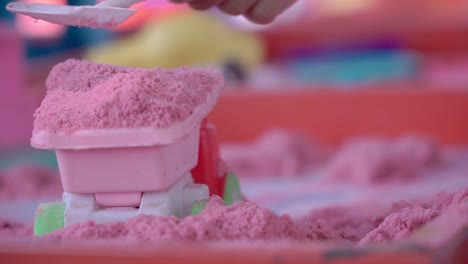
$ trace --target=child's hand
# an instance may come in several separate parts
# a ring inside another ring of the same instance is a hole
[[[275,18],[293,4],[297,0],[171,0],[172,2],[179,3],[187,2],[193,9],[200,10],[206,10],[215,6],[224,12],[231,15],[242,15],[251,21],[260,24],[267,24],[273,22]]]

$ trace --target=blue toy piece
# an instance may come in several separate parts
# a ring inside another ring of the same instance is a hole
[[[291,75],[301,82],[320,84],[343,85],[352,85],[369,83],[381,81],[385,81],[406,80],[414,78],[418,73],[419,69],[419,59],[417,55],[410,52],[395,50],[369,50],[371,51],[346,52],[327,54],[323,54],[295,59],[289,62],[288,65]]]

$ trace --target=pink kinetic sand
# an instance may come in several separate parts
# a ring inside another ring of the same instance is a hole
[[[468,228],[468,203],[465,199],[465,202],[453,205],[448,208],[444,213],[428,224],[422,228],[417,230],[411,235],[410,240],[414,241],[417,243],[424,243],[432,247],[436,247],[448,242],[456,236],[460,234],[463,229]]]
[[[52,133],[69,134],[79,130],[101,129],[138,128],[167,128],[190,117],[197,110],[201,108],[202,116],[206,116],[212,109],[216,103],[222,89],[223,77],[219,72],[210,70],[191,69],[184,67],[174,70],[152,69],[140,69],[98,64],[86,61],[70,59],[55,66],[52,70],[46,82],[47,94],[41,105],[35,114],[34,133],[45,131]]]
[[[260,136],[255,142],[248,144],[223,144],[221,147],[221,155],[230,168],[240,176],[260,177],[283,176],[295,176],[299,174],[304,173],[323,164],[327,155],[323,147],[312,142],[307,136],[291,131],[279,129],[272,129]]]
[[[58,171],[43,167],[31,165],[22,165],[13,167],[5,171],[0,172],[0,200],[33,199],[40,197],[56,197],[61,195],[62,189]]]
[[[169,240],[182,241],[223,241],[246,240],[251,241],[260,240],[277,241],[281,240],[294,241],[327,241],[337,243],[351,243],[356,242],[360,245],[398,241],[407,238],[411,232],[423,226],[438,216],[443,214],[449,208],[468,202],[468,190],[453,195],[441,193],[428,202],[414,204],[403,202],[394,205],[391,210],[384,213],[370,213],[369,208],[355,206],[348,208],[332,208],[313,212],[309,215],[300,219],[293,220],[287,215],[279,216],[251,202],[240,202],[228,207],[224,206],[222,200],[218,197],[213,197],[209,202],[206,209],[198,215],[184,218],[147,216],[141,215],[126,222],[116,223],[97,224],[90,222],[73,225],[45,236],[44,239],[63,240],[107,240],[130,241],[165,241]],[[466,216],[463,221],[464,225],[468,224]]]
[[[449,208],[448,213],[453,215],[451,211],[455,208],[456,211],[462,213],[461,218],[456,218],[452,220],[458,222],[458,226],[463,225],[468,227],[468,211],[463,207],[459,206],[468,204],[468,189],[463,191],[454,195],[443,193],[437,194],[435,198],[427,202],[416,204],[402,202],[395,204],[392,210],[383,220],[378,227],[367,234],[358,244],[362,245],[398,241],[406,238],[415,230],[422,227],[429,222],[443,213]],[[449,225],[446,229],[450,229]],[[432,239],[438,239],[436,237]]]
[[[328,168],[328,180],[335,182],[346,182],[360,184],[368,184],[386,182],[406,182],[412,180],[420,175],[421,170],[441,163],[441,153],[437,145],[433,142],[427,139],[407,136],[393,141],[382,139],[368,139],[356,140],[344,145],[331,162]]]
[[[83,240],[98,239],[141,240],[145,241],[174,240],[237,240],[276,239],[284,237],[288,235],[288,229],[291,225],[291,220],[287,217],[278,217],[273,213],[254,204],[249,202],[239,202],[229,207],[225,207],[221,198],[217,197],[213,197],[209,202],[206,208],[201,214],[180,219],[173,217],[169,217],[147,216],[141,215],[122,223],[113,223],[98,225],[92,222],[77,224],[55,232],[45,238],[62,239],[76,239]]]

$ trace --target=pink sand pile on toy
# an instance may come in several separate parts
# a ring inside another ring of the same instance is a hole
[[[75,60],[68,60],[53,67],[47,80],[47,94],[35,115],[32,145],[37,148],[56,150],[64,193],[64,225],[92,220],[98,223],[128,219],[139,214],[185,216],[191,214],[195,201],[208,200],[209,190],[205,184],[195,184],[190,172],[197,165],[200,133],[202,122],[216,104],[224,84],[222,74],[212,70],[181,68],[173,70],[127,68]],[[51,231],[47,228],[38,233]],[[42,224],[49,222],[44,218]]]

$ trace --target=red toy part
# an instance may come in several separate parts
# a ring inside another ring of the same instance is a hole
[[[217,195],[223,198],[224,192],[224,185],[227,172],[227,168],[220,158],[220,155],[218,143],[216,135],[216,127],[211,123],[204,119],[201,126],[199,149],[199,154],[197,166],[192,171],[192,176],[195,182],[201,184],[205,184],[209,187],[210,195]]]

